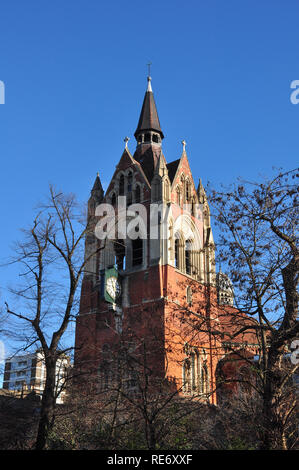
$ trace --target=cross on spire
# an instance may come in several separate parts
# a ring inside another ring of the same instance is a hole
[[[150,72],[150,69],[152,64],[150,61],[147,65],[148,67],[148,77],[152,76],[151,75]]]
[[[183,152],[185,152],[186,142],[185,140],[181,140],[183,141],[181,142],[183,146]]]

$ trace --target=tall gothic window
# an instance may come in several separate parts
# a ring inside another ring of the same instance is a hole
[[[186,180],[186,200],[188,203],[191,197],[191,184],[189,180]]]
[[[183,389],[184,393],[190,394],[190,393],[198,395],[207,395],[209,392],[209,377],[208,372],[207,361],[205,360],[201,363],[200,356],[198,350],[193,348],[187,353],[188,357],[185,358],[182,365],[182,369]]]
[[[190,275],[192,274],[192,270],[191,257],[192,253],[191,248],[192,250],[192,244],[190,240],[188,240],[186,241],[185,250],[185,265],[186,273]]]
[[[135,202],[138,203],[141,201],[141,189],[139,184],[138,184],[135,189]]]
[[[120,175],[119,184],[119,193],[122,197],[124,195],[125,179],[123,174]]]
[[[124,240],[118,239],[120,240],[115,241],[114,245],[115,255],[115,265],[116,263],[118,269],[120,270],[124,270],[126,267],[126,255],[125,244]]]
[[[132,240],[132,266],[135,266],[142,265],[143,261],[143,240],[139,238],[135,239],[137,240]]]
[[[179,248],[180,242],[178,238],[176,238],[175,241],[175,266],[178,270],[180,267],[179,252]]]
[[[208,393],[209,389],[208,376],[208,371],[207,366],[205,361],[201,369],[201,392],[205,394]]]
[[[191,366],[190,359],[188,358],[186,358],[183,363],[183,391],[186,393],[190,393],[191,391]]]
[[[130,171],[127,176],[127,189],[128,193],[132,192],[132,185],[133,175],[131,171]]]
[[[179,206],[181,203],[181,193],[179,187],[176,189],[176,201]]]

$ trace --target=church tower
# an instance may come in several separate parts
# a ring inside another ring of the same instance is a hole
[[[94,184],[89,201],[85,255],[88,259],[82,284],[80,308],[76,324],[76,338],[75,369],[94,377],[100,390],[107,390],[118,380],[127,391],[138,391],[145,376],[150,377],[155,385],[167,382],[182,395],[195,396],[215,404],[215,374],[217,359],[215,352],[218,346],[209,333],[210,322],[217,322],[217,300],[214,244],[207,198],[201,181],[195,186],[186,151],[186,142],[182,141],[182,152],[180,157],[167,163],[162,147],[164,136],[160,123],[151,83],[151,77],[147,78],[147,86],[137,127],[135,132],[136,148],[133,156],[129,150],[127,137],[124,150],[105,194],[98,174]],[[207,327],[195,329],[199,322]]]

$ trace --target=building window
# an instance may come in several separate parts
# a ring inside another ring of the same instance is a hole
[[[111,204],[114,208],[116,205],[116,194],[114,193],[112,193],[111,198]]]
[[[183,363],[183,389],[184,393],[190,393],[191,391],[191,366],[190,359],[188,358],[186,358]]]
[[[135,202],[138,203],[141,201],[141,190],[140,185],[137,185],[135,189]]]
[[[130,192],[127,194],[126,201],[127,206],[131,205],[132,203],[132,192]]]
[[[181,195],[180,190],[181,189],[177,188],[176,193],[176,201],[179,206],[181,203]]]
[[[158,201],[161,199],[160,190],[160,182],[156,180],[152,182],[152,200],[153,202]]]
[[[191,357],[191,378],[192,392],[196,391],[197,389],[196,372],[196,368],[197,362],[196,360],[197,358],[194,352],[193,354],[192,352]]]
[[[143,240],[139,238],[135,239],[137,240],[132,240],[132,266],[135,266],[142,265],[143,261]]]
[[[27,361],[20,361],[22,362],[18,362],[17,365],[18,367],[22,367],[27,366]]]
[[[189,180],[186,180],[186,200],[188,203],[191,197],[191,184]]]
[[[185,250],[185,265],[186,273],[190,275],[192,274],[192,266],[191,262],[192,248],[192,244],[190,240],[188,240],[186,241]]]
[[[179,248],[180,242],[178,238],[176,238],[175,241],[175,267],[178,269],[180,269],[179,251]]]
[[[127,180],[127,191],[128,193],[132,192],[132,185],[133,175],[131,171],[128,173]]]
[[[182,201],[184,204],[185,196],[185,176],[183,175],[181,175],[182,191]]]
[[[122,197],[124,194],[124,189],[125,183],[125,179],[123,174],[120,175],[119,184],[119,193]]]
[[[126,253],[125,244],[124,240],[118,240],[114,243],[115,257],[115,263],[118,269],[120,270],[124,270],[126,267]]]

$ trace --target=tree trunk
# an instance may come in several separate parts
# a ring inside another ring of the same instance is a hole
[[[53,424],[53,420],[55,405],[55,380],[56,362],[52,362],[47,365],[47,370],[46,381],[42,399],[41,411],[39,424],[36,442],[35,450],[44,450],[46,447],[49,433]]]
[[[280,410],[282,397],[280,389],[283,379],[284,374],[283,374],[279,365],[282,359],[283,353],[277,350],[274,345],[273,349],[270,347],[268,358],[268,367],[266,372],[263,399],[263,423],[262,442],[261,449],[266,450],[271,450],[281,448],[283,449],[285,445],[284,420]]]
[[[151,422],[148,423],[149,433],[149,440],[148,445],[149,443],[149,450],[155,450],[156,448],[156,437],[155,433],[154,424]]]

